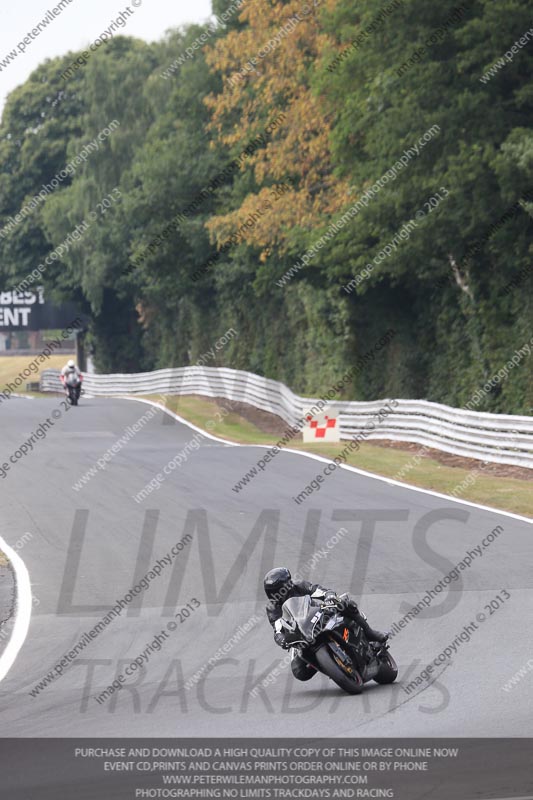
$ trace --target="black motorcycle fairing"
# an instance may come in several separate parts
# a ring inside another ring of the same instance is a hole
[[[311,596],[307,595],[299,597],[293,597],[286,600],[282,607],[281,623],[286,640],[291,646],[297,644],[310,647],[324,637],[337,640],[341,646],[348,646],[351,652],[351,658],[356,657],[358,663],[365,664],[368,654],[368,644],[361,628],[351,620],[346,620],[337,604],[329,604]]]
[[[343,618],[338,609],[335,605],[324,604],[322,600],[308,595],[293,597],[286,600],[282,607],[281,621],[286,639],[289,644],[297,643],[308,644],[314,643],[323,631],[330,630],[343,623]]]
[[[286,600],[283,604],[281,621],[283,626],[287,641],[311,643],[315,639],[314,628],[320,617],[321,602],[313,601],[309,595],[305,595],[300,597],[293,597]]]

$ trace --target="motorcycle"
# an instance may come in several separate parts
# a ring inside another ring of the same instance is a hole
[[[372,679],[379,684],[391,684],[398,676],[398,667],[389,651],[387,643],[369,642],[360,626],[343,615],[343,603],[341,598],[323,601],[307,596],[290,598],[283,603],[281,623],[287,646],[296,648],[299,656],[310,665],[327,676],[348,694],[360,694],[364,685]]]
[[[66,375],[63,382],[67,398],[71,405],[76,406],[78,405],[78,401],[81,393],[82,377],[77,375],[74,371]]]

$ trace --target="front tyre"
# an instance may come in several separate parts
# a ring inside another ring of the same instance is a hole
[[[398,668],[394,659],[390,653],[387,650],[385,654],[380,660],[381,663],[380,670],[374,678],[375,682],[379,684],[390,684],[396,680],[398,673]]]
[[[325,674],[346,692],[353,695],[360,694],[363,688],[363,681],[358,671],[354,667],[352,672],[348,673],[345,669],[338,664],[328,646],[324,644],[319,649],[315,651],[315,657],[321,671]]]

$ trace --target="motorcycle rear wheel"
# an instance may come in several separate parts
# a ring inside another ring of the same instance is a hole
[[[361,676],[358,671],[354,668],[353,673],[349,674],[337,664],[329,648],[324,643],[315,653],[315,657],[319,666],[321,671],[325,674],[346,692],[353,695],[361,693],[364,685]]]
[[[380,670],[374,678],[375,682],[379,684],[390,684],[396,680],[398,673],[398,668],[395,661],[388,651],[381,662]]]

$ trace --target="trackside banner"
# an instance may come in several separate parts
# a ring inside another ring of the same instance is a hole
[[[74,304],[70,303],[59,305],[55,305],[45,300],[43,289],[39,287],[35,292],[10,290],[6,291],[0,291],[0,331],[17,331],[24,330],[33,331],[57,329],[61,329],[65,327],[76,317],[79,310]]]

